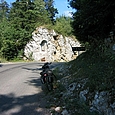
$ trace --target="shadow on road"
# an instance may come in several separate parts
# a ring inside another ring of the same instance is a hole
[[[33,76],[35,77],[30,77],[30,80],[28,80],[24,83],[26,83],[33,86],[38,87],[42,85],[41,82],[40,78],[38,77]]]
[[[42,68],[43,64],[38,64],[38,67],[36,68],[26,67],[22,67],[22,69],[28,70],[34,72],[39,72],[37,71],[42,70]]]
[[[42,68],[32,68],[22,67],[22,69],[30,70],[33,71],[37,71],[41,69]]]
[[[34,75],[34,77],[30,77],[30,80],[28,80],[24,83],[30,84],[28,85],[32,85],[36,87],[37,87],[41,86],[42,90],[43,90],[47,91],[43,88],[45,88],[43,84],[41,82],[40,78],[41,74],[40,76],[40,71],[44,70],[42,68],[42,66],[45,64],[43,63],[38,67],[40,68],[34,68],[26,67],[22,67],[22,69],[28,70],[34,72],[32,73],[36,73],[39,75],[35,77]],[[57,67],[59,67],[59,68],[64,64],[67,62],[54,62],[50,65],[50,69],[52,69],[52,70]]]
[[[1,67],[4,65],[0,64],[0,68]]]
[[[16,97],[15,94],[11,93],[11,94],[4,95],[0,95],[0,115],[50,115],[50,112],[46,109],[47,105],[46,96],[42,90],[40,90],[39,93],[38,93],[31,95],[27,95]],[[41,83],[39,75],[40,77],[39,73],[38,76],[30,77],[31,78],[24,83],[27,83],[29,85],[33,85],[33,86],[38,88],[39,89],[38,87],[41,87],[42,84]],[[25,69],[36,73],[37,71],[37,74],[40,68],[28,68],[24,67],[21,69]]]
[[[49,115],[51,114],[47,111],[46,106],[47,106],[46,99],[46,98],[43,92],[42,91],[36,94],[31,95],[27,95],[16,97],[15,94],[11,93],[13,94],[2,95],[4,94],[0,95],[0,115]],[[30,77],[30,79],[26,81],[27,84],[32,85],[36,87],[41,87],[42,85],[40,80],[40,76],[38,73],[38,76]],[[32,68],[22,67],[22,69],[24,69],[28,71],[33,71],[31,72],[39,73],[39,70],[41,70],[42,63],[41,66],[38,68]],[[53,68],[59,64],[54,64],[56,65],[52,65],[52,69]],[[2,66],[1,64],[0,67]]]
[[[44,102],[43,96],[44,98],[42,91],[41,93],[32,95],[23,96],[19,97],[15,97],[15,95],[13,94],[4,95],[0,95],[0,115],[50,115],[46,110],[45,106],[44,108],[44,104],[43,100]]]
[[[27,70],[32,71],[32,73],[37,73],[39,75],[37,76],[28,77],[30,78],[24,83],[28,83],[26,84],[30,85],[34,86],[38,88],[40,86],[41,87],[42,86],[40,78],[40,71],[38,71],[43,69],[41,68],[32,68],[22,67],[22,69],[26,69]]]

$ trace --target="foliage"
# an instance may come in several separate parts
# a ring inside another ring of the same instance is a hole
[[[107,38],[110,32],[115,30],[115,7],[115,1],[113,0],[110,1],[106,0],[69,0],[72,7],[76,9],[76,13],[75,11],[73,18],[74,19],[73,23],[74,33],[80,41],[85,42],[89,42],[91,44],[98,44],[98,41],[104,41],[105,38]]]
[[[72,115],[77,115],[75,114],[82,115],[100,115],[99,113],[95,112],[91,112],[89,111],[90,107],[89,104],[89,100],[88,100],[85,102],[79,99],[79,92],[84,90],[87,89],[89,90],[87,99],[92,98],[94,97],[89,97],[94,94],[97,91],[107,91],[111,94],[111,98],[109,98],[110,103],[113,103],[115,100],[115,84],[114,86],[115,79],[115,75],[114,77],[115,71],[115,64],[114,66],[115,60],[115,54],[113,54],[107,49],[102,53],[100,54],[97,48],[95,51],[96,52],[88,51],[83,53],[76,58],[77,59],[70,62],[69,62],[63,66],[65,68],[57,69],[54,71],[58,77],[59,75],[60,80],[59,80],[61,85],[56,88],[50,95],[50,103],[55,106],[65,107]],[[70,92],[68,91],[68,87],[71,83],[79,84],[79,89],[77,86],[74,91]],[[66,87],[66,89],[61,90],[60,86],[61,87],[63,88]],[[61,78],[60,76],[61,73]]]
[[[46,10],[45,9],[45,3],[41,0],[39,0],[39,2],[36,0],[33,2],[30,0],[17,0],[16,2],[12,3],[12,4],[11,8],[9,8],[6,2],[1,3],[2,5],[1,4],[0,18],[1,22],[0,29],[1,33],[0,36],[1,40],[0,47],[2,55],[2,56],[8,60],[18,57],[20,55],[24,56],[23,55],[23,50],[28,41],[32,38],[32,33],[36,27],[44,24],[51,23],[49,17],[48,19],[48,14]]]
[[[72,36],[73,35],[72,32],[73,30],[71,26],[72,20],[70,17],[61,16],[57,18],[56,19],[56,24],[54,26],[54,30],[60,34],[64,35],[65,36]]]
[[[6,1],[2,0],[0,3],[0,20],[3,21],[3,19],[7,17],[9,12],[9,6]]]
[[[63,69],[59,66],[53,71],[59,79],[58,82],[59,84],[55,90],[54,88],[54,92],[50,92],[49,95],[49,102],[50,108],[51,108],[53,104],[53,107],[61,106],[59,107],[65,107],[70,114],[74,115],[78,114],[79,115],[102,115],[95,111],[91,112],[88,110],[90,109],[89,102],[87,101],[85,102],[79,99],[79,91],[83,91],[85,89],[89,89],[89,93],[91,93],[97,91],[109,91],[113,93],[113,97],[114,95],[114,90],[112,89],[115,89],[114,83],[115,79],[114,74],[115,73],[114,68],[115,68],[113,63],[115,62],[114,54],[113,56],[109,51],[100,55],[95,54],[98,52],[92,53],[92,51],[88,51],[79,55],[77,59],[70,62],[64,64]],[[81,84],[81,87],[78,91],[78,87],[76,87],[74,91],[68,91],[68,87],[70,83],[80,84],[80,83],[83,84],[83,88]],[[86,81],[87,78],[87,81],[85,85],[84,82]],[[113,102],[114,98],[114,96],[112,100]],[[112,58],[109,58],[110,57]],[[110,77],[111,76],[113,77]]]
[[[0,49],[1,57],[2,57],[8,60],[15,59],[19,57],[23,57],[23,51],[27,42],[31,40],[32,38],[32,33],[35,29],[36,27],[43,26],[48,27],[55,30],[61,34],[66,35],[66,36],[71,35],[72,31],[71,24],[70,26],[71,20],[71,19],[67,17],[60,17],[56,19],[55,16],[58,12],[56,8],[54,8],[54,1],[52,0],[17,0],[14,2],[9,6],[5,0],[2,0],[0,3]]]
[[[105,90],[112,90],[110,89],[115,88],[114,83],[115,79],[114,75],[115,71],[114,67],[115,68],[114,64],[115,62],[115,55],[110,52],[111,51],[106,50],[106,52],[100,54],[99,51],[95,51],[93,54],[92,51],[88,51],[82,54],[74,61],[73,61],[69,63],[73,65],[72,66],[70,70],[71,75],[73,73],[77,73],[73,77],[77,79],[78,78],[88,78],[88,83],[87,81],[86,87],[89,87],[90,91],[94,91],[96,90],[100,91]]]
[[[44,0],[45,4],[45,7],[48,13],[48,15],[52,23],[54,24],[55,20],[55,16],[58,12],[57,8],[54,8],[54,1],[52,0]]]

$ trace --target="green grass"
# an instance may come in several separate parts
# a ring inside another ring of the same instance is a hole
[[[4,63],[9,62],[7,60],[1,57],[0,58],[0,63]]]
[[[21,58],[15,58],[11,60],[7,60],[4,58],[0,57],[0,63],[4,63],[13,62],[30,62],[34,60],[28,60],[30,61],[24,60]]]
[[[87,81],[86,87],[89,87],[91,91],[97,90],[101,91],[102,90],[111,90],[111,88],[115,87],[114,83],[115,79],[115,63],[114,65],[115,61],[115,55],[111,53],[112,54],[108,54],[108,55],[104,53],[100,55],[96,55],[98,54],[96,52],[91,54],[92,53],[86,52],[82,54],[75,60],[68,63],[72,65],[72,67],[70,69],[70,74],[72,75],[74,72],[74,76],[71,76],[75,79],[74,80],[78,78],[88,78],[88,83]]]

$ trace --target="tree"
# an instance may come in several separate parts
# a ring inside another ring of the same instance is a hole
[[[9,6],[7,2],[3,0],[1,0],[0,5],[0,21],[3,21],[4,18],[6,18],[9,12]]]
[[[55,15],[59,13],[58,12],[57,8],[54,8],[54,1],[52,0],[44,0],[45,4],[45,7],[48,13],[49,17],[50,18],[52,23],[54,24],[55,20]]]
[[[1,0],[0,5],[0,55],[1,53],[1,49],[3,45],[3,40],[5,39],[4,36],[4,29],[5,31],[8,26],[8,22],[7,18],[8,20],[9,6],[6,1],[2,0]]]
[[[53,19],[55,15],[56,10],[53,6],[53,4],[52,0],[51,1],[51,3],[49,6],[47,3],[50,3],[48,0],[46,4],[46,2],[43,0],[17,0],[11,4],[10,10],[8,4],[3,0],[2,1],[0,4],[0,54],[5,58],[8,60],[18,57],[20,54],[23,55],[23,51],[27,43],[32,37],[32,33],[35,29],[36,27],[49,24],[52,24],[51,19],[51,18]],[[46,7],[48,5],[47,9]]]
[[[85,42],[89,42],[91,44],[99,44],[99,41],[103,42],[105,38],[107,38],[110,32],[115,30],[115,2],[114,0],[108,1],[110,0],[69,0],[72,7],[76,9],[76,13],[75,11],[73,18],[74,19],[73,23],[74,33],[80,41]]]
[[[25,46],[27,43],[32,37],[32,33],[35,29],[38,26],[46,24],[50,22],[48,18],[48,14],[46,10],[45,9],[45,2],[44,4],[43,0],[33,0],[35,1],[27,0],[16,0],[16,2],[12,3],[12,7],[11,7],[8,19],[10,24],[11,24],[10,27],[11,28],[7,30],[9,31],[5,31],[5,38],[10,40],[11,41],[6,43],[11,44],[6,46],[9,47],[10,45],[13,46],[9,48],[10,53],[12,50],[12,47],[16,47],[14,48],[16,53],[16,54],[11,53],[8,54],[5,49],[5,45],[4,48],[2,50],[4,53],[5,57],[8,57],[10,54],[14,56],[10,56],[12,57],[16,57],[21,54],[20,52],[22,52],[22,56],[23,54],[22,50],[24,50]],[[8,32],[9,32],[12,37],[10,37],[8,36]],[[10,29],[12,29],[13,31],[12,33]]]
[[[34,0],[35,7],[34,11],[36,15],[36,19],[37,25],[38,26],[49,24],[51,24],[51,21],[49,17],[48,13],[46,9],[44,0]]]
[[[60,34],[64,35],[65,36],[70,36],[74,33],[72,33],[73,30],[71,25],[72,21],[73,20],[69,17],[61,16],[57,18],[56,17],[56,22],[54,26],[55,31],[59,33]]]

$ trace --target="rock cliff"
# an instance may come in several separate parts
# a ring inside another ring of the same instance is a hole
[[[72,47],[79,47],[80,45],[80,43],[74,38],[69,37],[65,37],[61,35],[60,35],[53,30],[49,30],[43,27],[38,27],[40,28],[36,28],[36,29],[32,34],[32,40],[28,43],[27,44],[25,48],[24,53],[27,58],[32,58],[33,60],[40,61],[56,61],[61,62],[66,61],[70,61],[76,58],[77,57],[77,53],[76,55],[75,52],[72,51]]]

